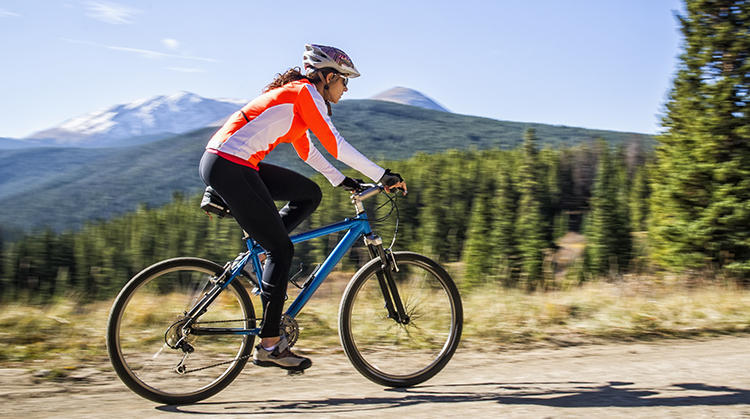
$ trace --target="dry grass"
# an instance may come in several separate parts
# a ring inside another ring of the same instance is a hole
[[[6,365],[10,363],[39,363],[40,368],[50,369],[51,365],[44,363],[49,361],[57,368],[77,367],[83,362],[106,359],[105,338],[106,322],[111,302],[81,304],[73,298],[66,298],[44,307],[16,304],[6,304],[0,308],[0,365]]]
[[[612,283],[595,282],[563,291],[531,293],[486,286],[463,295],[465,323],[462,344],[492,349],[518,344],[549,342],[557,343],[605,340],[626,340],[742,333],[750,331],[750,291],[731,286],[705,285],[698,287],[689,287],[677,281],[632,279],[626,282]],[[105,338],[106,321],[111,302],[81,304],[74,298],[68,298],[44,307],[15,304],[3,305],[0,310],[0,365],[21,364],[62,370],[106,359]],[[337,350],[339,346],[337,334],[337,311],[346,276],[341,274],[320,290],[297,319],[302,329],[299,347],[309,350]]]
[[[565,291],[526,293],[520,291],[487,287],[464,296],[465,314],[465,342],[495,345],[546,341],[571,342],[581,341],[650,339],[662,337],[687,337],[745,332],[750,330],[750,291],[733,287],[709,285],[698,288],[690,288],[680,284],[635,281],[615,283],[593,282]]]

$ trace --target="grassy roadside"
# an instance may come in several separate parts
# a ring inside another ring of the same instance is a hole
[[[709,336],[750,333],[750,291],[729,285],[706,285],[688,288],[683,282],[651,279],[613,283],[595,282],[563,291],[528,293],[488,286],[462,294],[465,318],[462,345],[493,351],[532,344],[552,344],[563,345],[592,342]],[[110,301],[84,304],[72,297],[44,307],[13,304],[0,306],[0,366],[63,370],[107,360],[104,338]],[[333,281],[327,289],[321,289],[298,319],[302,332],[298,347],[306,352],[339,350],[337,331],[337,312],[343,281]]]

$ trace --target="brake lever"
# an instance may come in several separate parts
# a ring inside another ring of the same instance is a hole
[[[397,188],[390,188],[390,193],[394,193],[395,194],[399,192],[399,191],[405,196],[407,195],[408,191],[404,188],[399,187]],[[384,190],[386,189],[384,188],[383,188]]]

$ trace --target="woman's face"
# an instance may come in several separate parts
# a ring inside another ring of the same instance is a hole
[[[345,77],[340,75],[332,75],[329,84],[329,98],[330,102],[336,104],[341,98],[344,92],[348,91],[347,84],[349,80]]]

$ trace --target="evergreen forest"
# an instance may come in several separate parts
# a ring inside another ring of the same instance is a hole
[[[437,154],[419,154],[409,160],[380,162],[405,176],[409,187],[409,195],[396,197],[397,212],[385,195],[365,202],[375,232],[389,245],[396,233],[394,249],[421,252],[457,269],[458,279],[467,285],[483,282],[532,289],[561,285],[554,275],[567,267],[553,265],[555,241],[570,230],[585,232],[589,240],[585,257],[587,264],[569,272],[567,281],[586,280],[586,275],[619,274],[627,271],[632,255],[631,233],[642,229],[648,212],[648,154],[638,137],[612,150],[603,139],[569,148],[540,148],[534,129],[528,129],[521,147],[514,150],[452,150]],[[175,192],[171,203],[155,209],[142,204],[137,210],[106,221],[90,222],[80,230],[57,233],[50,229],[37,231],[3,247],[0,291],[7,300],[30,296],[41,302],[60,296],[104,299],[113,297],[129,278],[145,267],[165,258],[190,255],[220,262],[232,259],[245,248],[241,230],[234,220],[211,218],[199,209],[200,195],[187,197]],[[319,208],[298,230],[303,231],[341,220],[355,213],[346,191],[333,187],[321,176],[315,176],[325,195]],[[320,263],[340,237],[335,235],[296,245],[294,254],[300,264]],[[355,247],[340,268],[353,271],[367,260],[364,248]],[[618,272],[610,272],[615,263]]]

